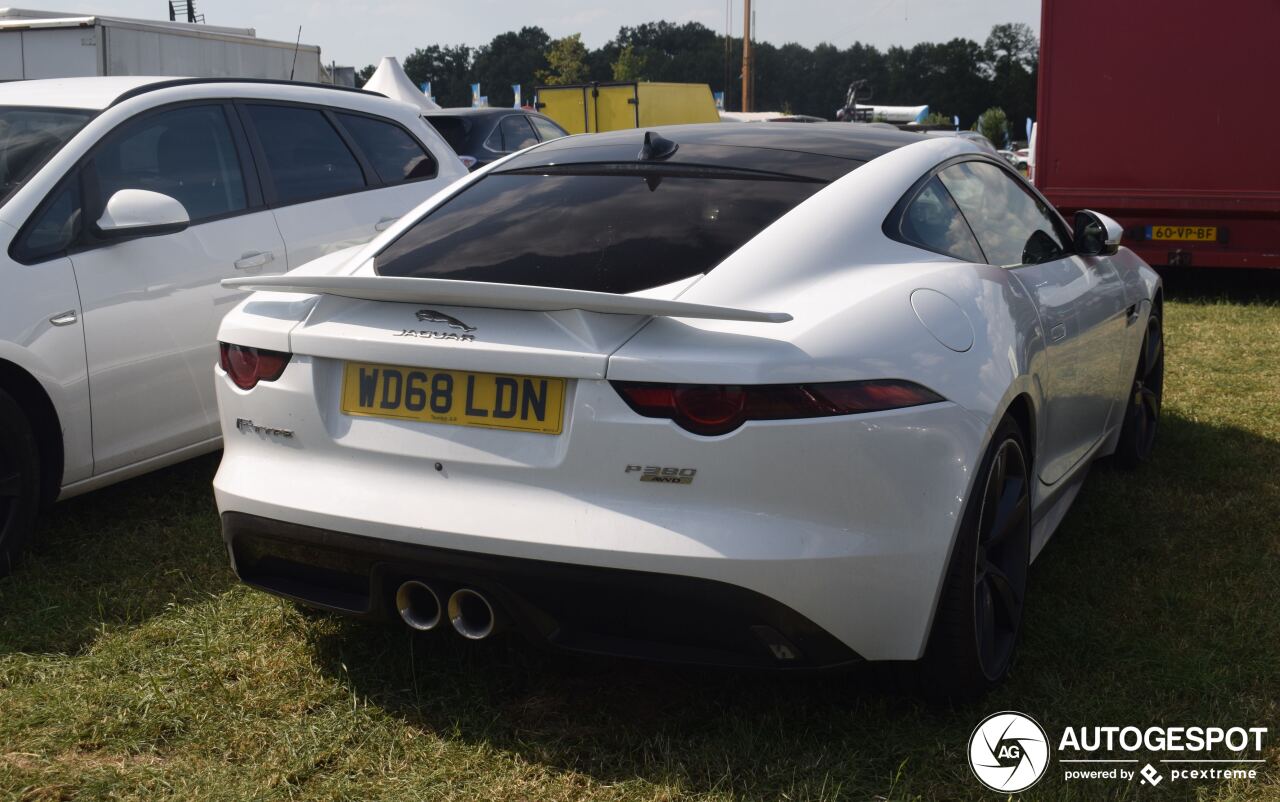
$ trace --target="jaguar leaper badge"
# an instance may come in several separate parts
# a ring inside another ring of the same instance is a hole
[[[466,332],[472,332],[476,330],[476,327],[470,326],[455,317],[430,309],[421,309],[416,312],[416,319],[423,322],[430,322],[441,323]]]

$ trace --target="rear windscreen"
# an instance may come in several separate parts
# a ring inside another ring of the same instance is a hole
[[[624,294],[659,286],[707,272],[753,237],[824,185],[818,182],[719,173],[697,174],[688,171],[632,173],[603,171],[610,174],[491,173],[422,219],[376,257],[375,270],[379,275],[449,279],[553,287]]]
[[[467,142],[467,135],[471,127],[470,122],[459,117],[455,117],[431,115],[423,118],[432,125],[455,152],[460,155],[468,155]]]

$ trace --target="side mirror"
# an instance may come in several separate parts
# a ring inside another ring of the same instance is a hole
[[[116,239],[146,237],[173,233],[184,230],[191,222],[184,206],[172,197],[152,191],[137,189],[122,189],[113,194],[107,202],[104,212],[95,225],[95,233],[104,238]]]
[[[1077,254],[1089,256],[1116,254],[1124,231],[1115,220],[1103,214],[1089,210],[1077,211],[1074,217],[1074,248]]]

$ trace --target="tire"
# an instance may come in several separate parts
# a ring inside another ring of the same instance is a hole
[[[1141,350],[1127,402],[1121,431],[1115,453],[1117,464],[1127,469],[1134,469],[1149,461],[1154,449],[1161,408],[1164,370],[1164,344],[1159,310],[1153,309],[1148,319]]]
[[[26,415],[12,397],[0,389],[0,577],[7,575],[15,564],[31,538],[40,501],[40,465],[36,438]]]
[[[978,697],[999,683],[1008,673],[1021,629],[1030,557],[1031,516],[1029,498],[1031,471],[1022,431],[1008,416],[1000,424],[983,458],[954,546],[921,669],[922,689],[927,696],[963,701]]]

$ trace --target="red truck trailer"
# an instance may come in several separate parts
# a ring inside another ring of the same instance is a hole
[[[1231,0],[1215,3],[1191,0],[1043,0],[1033,181],[1069,218],[1077,209],[1090,208],[1113,216],[1126,230],[1124,243],[1153,265],[1280,268],[1280,154],[1272,139],[1280,134],[1280,104],[1276,89],[1280,74],[1280,0]]]

